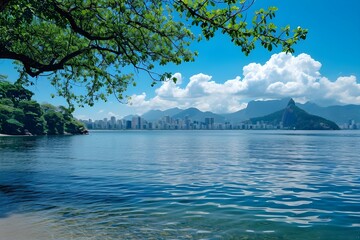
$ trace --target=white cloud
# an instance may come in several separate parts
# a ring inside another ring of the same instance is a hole
[[[164,110],[170,108],[176,107],[183,108],[196,107],[204,111],[225,112],[234,112],[246,107],[246,104],[240,102],[241,97],[236,95],[238,91],[237,88],[240,88],[239,83],[240,78],[236,78],[235,80],[230,80],[222,84],[217,83],[211,80],[212,77],[201,73],[191,77],[187,85],[183,88],[181,88],[181,80],[176,83],[170,81],[164,82],[159,88],[155,90],[156,96],[153,98],[147,99],[146,93],[131,96],[131,106],[135,107],[138,113],[142,113],[152,109],[160,109]],[[177,78],[182,79],[181,75],[177,73]]]
[[[73,116],[77,119],[83,119],[81,120],[88,119],[90,118],[86,115],[81,114]]]
[[[321,78],[319,82],[322,87],[321,91],[321,96],[326,100],[336,100],[342,104],[347,104],[351,103],[356,104],[360,104],[360,85],[357,81],[356,76],[351,76],[347,77],[341,77],[337,78],[337,80],[333,82],[326,78],[325,77]]]
[[[243,77],[238,76],[232,79],[226,81],[219,79],[219,82],[214,81],[211,76],[202,73],[192,76],[186,84],[180,72],[173,75],[178,79],[177,83],[170,81],[164,82],[155,91],[155,97],[148,99],[146,93],[132,96],[131,105],[141,113],[153,109],[166,109],[174,107],[185,108],[192,107],[196,107],[204,111],[211,111],[220,113],[237,111],[247,106],[246,103],[249,99],[273,99],[287,97],[293,97],[302,101],[315,100],[331,103],[337,103],[346,104],[351,103],[360,104],[360,86],[355,76],[344,76],[332,81],[320,74],[321,63],[315,60],[309,54],[301,54],[297,56],[281,53],[272,55],[265,64],[251,63],[243,67]]]
[[[110,111],[109,110],[108,114],[109,117],[113,117],[112,116],[119,118],[119,115],[114,113]]]

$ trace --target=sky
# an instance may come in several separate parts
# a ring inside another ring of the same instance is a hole
[[[216,113],[225,113],[234,112],[245,108],[248,102],[252,100],[280,99],[286,97],[292,97],[299,102],[311,101],[323,106],[341,104],[360,104],[360,15],[358,11],[360,7],[360,0],[345,0],[341,1],[329,0],[257,0],[251,11],[272,6],[279,7],[274,23],[279,26],[284,26],[288,24],[293,28],[300,26],[309,30],[307,39],[295,45],[295,54],[283,54],[279,48],[269,52],[261,47],[256,48],[249,56],[245,56],[238,47],[234,46],[228,37],[219,34],[211,40],[192,44],[191,49],[199,51],[199,55],[194,62],[177,65],[168,65],[158,70],[166,72],[172,72],[178,79],[178,83],[169,82],[159,83],[151,88],[151,81],[140,73],[135,75],[136,87],[130,87],[125,94],[131,96],[130,104],[121,103],[111,96],[108,102],[97,102],[94,107],[75,108],[74,116],[83,119],[101,119],[113,116],[120,118],[130,114],[141,114],[152,109],[164,110],[174,107],[185,109],[191,107],[196,107],[203,111],[212,111]],[[36,81],[36,85],[30,89],[35,93],[34,98],[40,102],[47,102],[57,105],[66,105],[65,101],[59,97],[52,99],[49,94],[56,92],[46,78],[39,77]],[[10,80],[16,79],[18,75],[11,61],[7,60],[0,60],[0,74],[6,74]]]

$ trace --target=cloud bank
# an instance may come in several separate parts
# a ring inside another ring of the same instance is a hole
[[[325,104],[360,104],[360,86],[355,76],[346,76],[340,77],[334,80],[330,80],[320,74],[321,63],[315,60],[309,54],[301,54],[297,56],[282,53],[272,55],[265,64],[251,63],[243,67],[242,77],[238,76],[233,79],[224,81],[220,79],[217,83],[211,76],[201,73],[193,76],[186,82],[180,73],[173,74],[178,80],[176,84],[171,81],[163,82],[155,91],[155,96],[151,98],[147,97],[146,93],[131,95],[131,105],[137,112],[142,113],[152,109],[159,109],[163,110],[174,107],[184,108],[195,107],[203,111],[212,111],[218,113],[225,113],[237,111],[246,107],[246,102],[253,99],[277,99],[287,97],[292,97],[302,102],[309,101],[319,102]]]

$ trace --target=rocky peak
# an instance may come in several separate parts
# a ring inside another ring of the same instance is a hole
[[[295,106],[295,101],[291,98],[288,103],[287,107],[290,107]]]

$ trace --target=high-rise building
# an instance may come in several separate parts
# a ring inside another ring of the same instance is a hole
[[[134,116],[132,119],[132,121],[131,128],[134,129],[142,129],[142,120],[140,116]]]
[[[214,129],[214,118],[212,117],[207,117],[209,118],[205,118],[205,123],[206,129]]]
[[[110,123],[110,127],[111,129],[115,129],[116,127],[116,117],[115,116],[111,116]]]
[[[132,127],[132,121],[128,120],[126,120],[125,125],[126,130],[127,129],[131,129]]]

